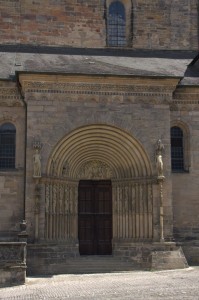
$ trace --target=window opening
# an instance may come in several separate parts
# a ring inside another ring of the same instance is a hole
[[[1,126],[0,127],[0,169],[14,169],[15,167],[15,146],[16,134],[16,130],[14,125],[10,123],[6,123]]]
[[[171,161],[172,171],[183,171],[184,169],[184,163],[183,138],[183,132],[180,127],[175,126],[171,128]]]
[[[121,47],[126,45],[126,22],[125,9],[124,5],[120,2],[119,1],[115,1],[109,6],[108,25],[108,46],[117,47]]]

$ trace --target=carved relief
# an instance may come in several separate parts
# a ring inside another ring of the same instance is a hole
[[[69,163],[66,161],[63,166],[62,171],[62,176],[65,177],[69,176]]]
[[[109,166],[105,163],[100,161],[95,160],[86,163],[82,166],[79,172],[78,177],[80,179],[84,179],[82,178],[89,179],[108,179],[113,178],[113,174],[112,171]]]
[[[127,180],[129,181],[115,183],[113,190],[114,190],[113,196],[114,196],[113,200],[114,214],[114,218],[116,226],[114,230],[114,237],[119,238],[124,238],[145,239],[152,238],[153,233],[152,228],[152,214],[150,200],[151,195],[152,183],[146,181],[144,182],[140,181],[140,183],[132,182],[132,180]]]
[[[45,217],[46,222],[45,226],[45,235],[47,239],[52,240],[61,240],[74,237],[75,230],[73,225],[76,219],[77,211],[78,188],[77,184],[69,182],[60,182],[56,180],[51,180],[45,184],[45,201],[46,213]]]

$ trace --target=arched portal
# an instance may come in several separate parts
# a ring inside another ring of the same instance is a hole
[[[122,130],[112,126],[104,125],[90,125],[78,129],[72,132],[61,140],[56,146],[49,160],[47,171],[48,175],[64,176],[75,179],[80,178],[83,170],[85,170],[86,166],[94,164],[99,167],[100,162],[103,169],[107,167],[112,174],[111,176],[116,179],[127,178],[144,177],[151,176],[151,166],[148,157],[141,144],[129,134]]]
[[[115,241],[123,239],[127,240],[148,240],[153,238],[153,205],[152,186],[153,182],[151,165],[148,157],[142,145],[133,137],[128,133],[118,128],[111,126],[99,124],[100,125],[91,125],[79,128],[73,131],[62,139],[55,147],[50,156],[47,167],[47,177],[45,183],[45,188],[46,224],[45,235],[47,240],[78,241],[78,189],[80,181],[107,181],[111,182],[111,187],[112,231],[111,238]]]

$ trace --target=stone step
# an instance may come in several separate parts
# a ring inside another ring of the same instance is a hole
[[[103,273],[120,272],[131,271],[135,270],[131,262],[123,261],[121,259],[109,256],[110,257],[92,256],[88,256],[90,257],[84,256],[86,257],[82,257],[67,259],[61,264],[57,264],[55,263],[49,264],[46,270],[49,275],[52,271],[52,274],[62,274],[60,273],[67,274],[86,274]]]

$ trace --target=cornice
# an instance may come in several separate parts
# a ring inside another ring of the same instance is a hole
[[[73,76],[53,75],[19,74],[19,80],[24,94],[29,93],[49,93],[72,94],[82,94],[111,95],[125,95],[130,96],[135,94],[140,95],[156,94],[163,95],[168,94],[169,97],[175,89],[178,81],[176,78],[164,78],[130,77],[122,77],[100,76]]]

